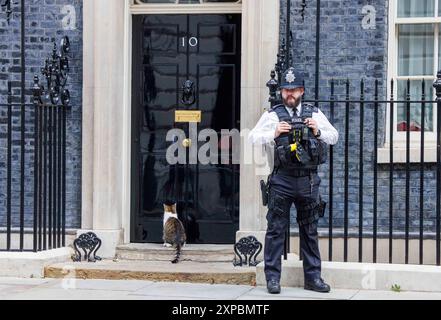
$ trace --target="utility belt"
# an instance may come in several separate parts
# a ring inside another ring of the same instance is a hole
[[[275,167],[271,175],[269,175],[266,184],[264,180],[260,180],[260,187],[262,196],[262,200],[263,206],[268,206],[269,198],[271,179],[273,176],[278,174],[293,177],[310,177],[315,174],[319,174],[317,168],[311,169],[290,169]],[[312,189],[312,183],[311,186]]]
[[[287,176],[296,177],[302,177],[309,176],[312,174],[317,174],[319,170],[315,169],[291,169],[279,168],[275,168],[275,174],[279,174]]]

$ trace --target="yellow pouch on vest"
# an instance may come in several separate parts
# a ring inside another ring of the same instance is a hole
[[[293,144],[290,145],[291,149],[291,152],[295,152],[297,149],[297,143]]]
[[[295,151],[297,151],[298,147],[298,143],[296,142],[295,144],[291,144],[290,146],[291,148],[291,152],[296,152],[296,158],[297,158],[300,163],[300,159],[298,153]]]

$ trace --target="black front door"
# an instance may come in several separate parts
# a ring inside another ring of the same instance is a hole
[[[162,242],[163,202],[177,202],[179,217],[186,228],[188,243],[234,243],[239,221],[239,165],[234,163],[231,158],[226,162],[221,160],[222,148],[232,148],[232,143],[220,137],[221,129],[240,129],[240,80],[241,16],[236,14],[210,15],[138,15],[133,18],[132,139],[132,242]],[[217,145],[219,156],[218,163],[202,164],[198,161],[195,165],[189,163],[189,153],[198,149],[210,139],[200,141],[189,132],[190,123],[175,122],[176,110],[193,110],[202,112],[200,122],[193,125],[197,135],[204,129],[212,129],[218,133]],[[172,129],[181,129],[190,143],[185,150],[188,159],[185,164],[170,164],[166,158],[167,150],[173,142],[167,142],[166,135]],[[193,87],[185,92],[182,87],[185,82]]]

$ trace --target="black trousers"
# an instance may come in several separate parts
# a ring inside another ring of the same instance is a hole
[[[316,173],[307,177],[295,177],[275,175],[271,181],[270,198],[268,206],[269,210],[266,218],[268,223],[265,241],[264,260],[265,258],[265,275],[267,281],[273,279],[280,281],[281,273],[281,263],[286,233],[289,221],[290,209],[294,202],[297,210],[297,222],[299,222],[300,244],[305,280],[309,281],[321,277],[321,259],[319,250],[317,226],[318,219],[314,219],[312,222],[302,223],[305,218],[312,215],[315,206],[319,204],[319,191],[320,179]]]

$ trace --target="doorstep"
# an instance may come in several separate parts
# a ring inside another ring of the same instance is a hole
[[[250,285],[254,286],[256,283],[256,267],[234,267],[232,262],[210,262],[182,261],[177,264],[173,264],[168,261],[147,261],[125,260],[113,259],[115,260],[108,260],[98,261],[94,263],[86,262],[80,262],[58,263],[45,267],[44,274],[45,278],[67,278],[90,279],[125,280],[140,280],[197,283],[222,284]]]
[[[126,244],[118,245],[116,249],[116,258],[120,260],[156,261],[168,261],[172,260],[175,254],[175,249],[164,247],[163,244],[143,243],[132,243]],[[186,244],[182,249],[180,261],[210,262],[220,262],[231,263],[234,259],[234,245],[196,244]]]

